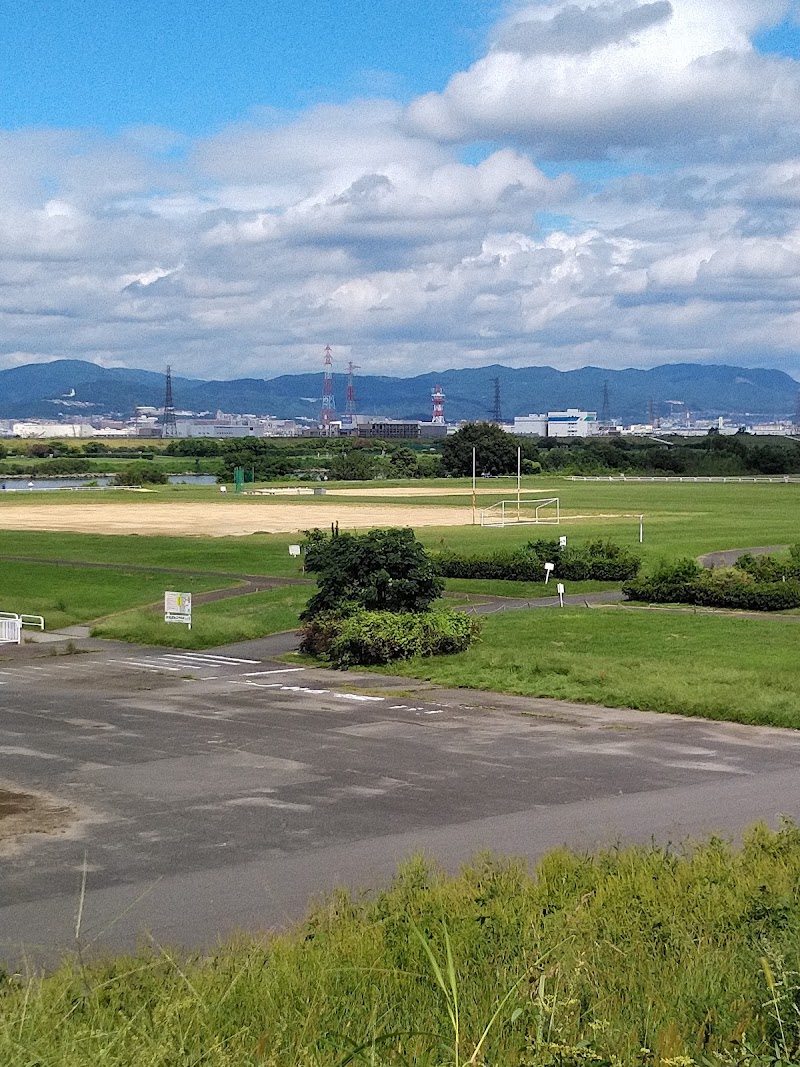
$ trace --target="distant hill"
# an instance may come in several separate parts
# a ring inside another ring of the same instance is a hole
[[[431,373],[408,378],[362,375],[355,380],[360,413],[430,419],[432,386],[440,384],[446,395],[445,412],[449,421],[486,418],[493,403],[495,377],[499,379],[503,418],[573,406],[601,412],[605,383],[608,387],[610,416],[631,421],[646,421],[650,403],[661,417],[671,410],[670,400],[683,402],[673,409],[698,415],[787,416],[795,411],[799,384],[784,371],[697,364],[666,364],[646,370],[613,370],[591,367],[566,372],[547,367],[508,368],[500,365]],[[130,415],[136,405],[161,406],[164,394],[164,376],[155,372],[131,369],[106,369],[85,361],[63,360],[0,371],[0,418],[53,418],[59,415]],[[280,417],[319,416],[322,373],[280,376],[276,378],[209,381],[176,377],[172,381],[176,409],[214,412],[218,410]],[[335,397],[340,411],[344,408],[346,375],[334,374]]]

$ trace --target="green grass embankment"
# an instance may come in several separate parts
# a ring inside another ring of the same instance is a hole
[[[624,608],[594,609],[553,609],[498,613],[485,618],[482,638],[467,653],[395,663],[384,672],[434,681],[442,686],[471,688],[704,717],[755,724],[800,728],[800,673],[797,669],[797,648],[800,637],[800,623],[787,618],[743,618],[687,612],[666,613]]]
[[[257,638],[299,627],[298,617],[312,591],[307,586],[284,587],[194,606],[191,631],[185,625],[164,623],[161,612],[138,609],[121,613],[100,621],[92,627],[92,636],[148,645],[156,645],[192,649],[203,649]]]
[[[344,1067],[348,1064],[433,1066],[478,1064],[526,1067],[744,1065],[762,1067],[798,1063],[800,978],[800,832],[789,827],[775,834],[756,827],[738,851],[714,840],[687,854],[651,848],[604,852],[586,858],[561,850],[543,858],[533,878],[518,864],[483,858],[454,879],[435,874],[418,860],[404,866],[392,887],[367,900],[337,893],[298,928],[284,935],[242,938],[205,956],[190,957],[158,946],[135,956],[64,966],[46,978],[0,979],[0,1061],[7,1067],[189,1067]]]
[[[86,568],[42,563],[17,563],[0,560],[0,611],[38,614],[44,616],[47,628],[51,630],[78,623],[82,623],[129,608],[163,601],[164,590],[174,588],[172,575],[125,570],[124,565],[117,569]],[[196,593],[237,586],[236,580],[190,574],[180,575],[181,591]]]

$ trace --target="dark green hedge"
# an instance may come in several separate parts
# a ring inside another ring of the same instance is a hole
[[[602,581],[624,581],[634,578],[638,573],[641,562],[637,556],[610,541],[596,540],[580,546],[560,548],[557,540],[540,539],[529,543],[524,547],[513,552],[500,552],[487,556],[470,556],[449,552],[430,554],[436,571],[441,577],[452,578],[491,579],[525,581],[542,581],[544,577],[544,562],[555,563],[553,577],[571,581],[593,580]]]
[[[327,660],[334,668],[345,669],[352,666],[382,665],[407,658],[457,653],[467,649],[480,632],[480,620],[461,612],[440,609],[423,612],[358,611],[345,616],[330,614],[318,615],[304,625],[301,650]]]
[[[623,592],[628,599],[653,603],[682,603],[700,606],[755,611],[779,611],[800,607],[800,579],[782,577],[777,581],[758,581],[744,570],[730,569],[718,571],[702,571],[692,560],[682,560],[671,566],[664,566],[652,576],[623,584]]]

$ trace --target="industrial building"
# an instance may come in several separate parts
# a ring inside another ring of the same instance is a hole
[[[588,437],[598,432],[597,413],[574,408],[569,408],[563,411],[550,411],[546,414],[533,414],[514,418],[513,432],[520,435],[531,435],[543,437],[560,438]]]
[[[445,423],[426,422],[408,419],[396,419],[383,416],[353,415],[343,416],[340,421],[330,424],[330,432],[343,436],[365,438],[392,439],[413,439],[446,437],[448,428]]]

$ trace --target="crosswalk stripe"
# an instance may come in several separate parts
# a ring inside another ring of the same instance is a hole
[[[259,664],[259,660],[222,656],[205,653],[184,652],[179,654],[166,654],[163,658],[176,659],[192,659],[205,661],[215,664]]]
[[[288,673],[301,672],[307,669],[303,667],[297,667],[295,668],[285,668],[268,670],[256,672],[246,672],[244,675],[245,678]]]
[[[120,660],[114,659],[108,662],[119,663],[128,666],[132,666],[154,670],[180,671],[182,668],[168,666],[156,660],[142,661],[138,661],[131,659]]]

